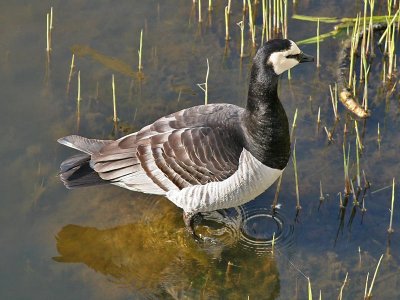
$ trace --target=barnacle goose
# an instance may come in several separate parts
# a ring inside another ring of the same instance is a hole
[[[282,173],[288,162],[290,154],[290,141],[288,120],[284,109],[278,97],[277,90],[279,75],[300,63],[313,61],[313,57],[303,53],[293,41],[285,39],[274,39],[265,43],[257,52],[253,60],[246,109],[230,104],[213,104],[191,107],[163,117],[138,131],[125,136],[117,140],[106,140],[90,139],[75,135],[60,138],[57,142],[83,152],[64,161],[60,167],[60,177],[67,188],[74,188],[108,183],[139,192],[163,195],[183,210],[185,225],[196,239],[193,221],[196,214],[241,205],[253,199],[270,187]]]

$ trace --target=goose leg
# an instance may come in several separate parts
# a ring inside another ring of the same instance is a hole
[[[196,241],[202,241],[202,238],[195,233],[195,224],[198,219],[201,218],[201,213],[193,213],[183,212],[183,219],[187,230],[193,237]]]

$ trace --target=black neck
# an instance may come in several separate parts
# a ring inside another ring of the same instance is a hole
[[[290,154],[290,140],[288,120],[284,109],[278,97],[277,89],[279,76],[277,76],[271,67],[262,62],[262,65],[254,64],[252,68],[249,87],[247,107],[245,116],[244,125],[247,136],[246,149],[251,152],[253,156],[266,165],[273,168],[283,169],[287,164]]]

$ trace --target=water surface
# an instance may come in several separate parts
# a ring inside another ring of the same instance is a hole
[[[307,277],[311,278],[314,296],[321,290],[324,299],[336,299],[347,271],[350,280],[344,289],[344,299],[362,299],[367,272],[371,278],[380,255],[385,253],[373,291],[374,299],[397,299],[400,293],[395,287],[399,280],[399,205],[395,202],[394,233],[388,237],[392,177],[400,178],[399,133],[400,129],[398,87],[389,95],[381,81],[382,57],[378,54],[372,66],[369,88],[372,116],[365,122],[358,122],[364,147],[360,157],[360,166],[372,186],[365,198],[366,213],[357,207],[352,214],[352,196],[344,215],[340,215],[338,193],[344,189],[342,144],[344,124],[349,126],[346,144],[350,144],[350,175],[356,177],[356,159],[354,122],[339,103],[340,122],[336,125],[332,142],[328,142],[323,126],[331,130],[335,124],[328,87],[336,81],[337,56],[344,38],[330,39],[321,44],[321,69],[309,64],[293,69],[290,82],[285,74],[280,83],[280,96],[291,123],[297,107],[298,113],[295,135],[300,198],[302,209],[296,217],[296,194],[292,161],[285,170],[279,200],[282,208],[272,217],[270,206],[275,194],[275,186],[244,207],[207,215],[197,230],[214,239],[203,245],[196,244],[185,232],[179,209],[162,197],[141,194],[110,186],[67,191],[56,176],[60,162],[74,152],[55,143],[58,138],[73,133],[99,138],[113,138],[136,130],[162,116],[180,109],[204,103],[204,95],[197,85],[205,80],[207,57],[210,63],[209,103],[224,102],[245,105],[251,59],[254,52],[249,43],[249,33],[245,30],[247,58],[239,58],[240,31],[235,24],[241,20],[241,6],[233,3],[230,42],[226,45],[223,13],[225,2],[216,0],[211,15],[203,8],[204,23],[199,24],[191,1],[117,1],[96,1],[17,1],[1,4],[0,78],[2,106],[0,124],[3,129],[0,151],[2,168],[0,217],[1,223],[0,298],[5,299],[186,299],[305,299],[307,294]],[[345,1],[299,1],[297,7],[289,6],[289,13],[326,16],[355,16],[363,4]],[[288,36],[295,41],[316,35],[315,24],[289,19]],[[55,8],[51,58],[47,58],[45,33],[46,15],[51,5]],[[113,123],[111,75],[115,73],[119,128],[115,131]],[[140,29],[144,30],[143,78],[137,76]],[[77,70],[81,73],[81,101],[79,123],[77,116]],[[67,84],[72,52],[76,53],[74,73],[67,94]],[[303,51],[316,55],[315,45],[302,46]],[[379,148],[376,140],[379,121],[382,141]],[[321,32],[332,31],[332,25],[321,24]],[[276,232],[275,252],[271,254],[271,239]],[[321,128],[317,128],[318,107],[321,107]],[[320,204],[320,180],[322,184],[324,200]],[[377,13],[385,10],[377,5]]]

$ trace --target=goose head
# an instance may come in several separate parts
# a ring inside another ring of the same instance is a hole
[[[274,39],[265,43],[258,51],[255,57],[255,61],[262,61],[262,64],[268,68],[271,68],[275,74],[275,75],[279,75],[297,65],[301,63],[314,61],[314,58],[310,55],[308,55],[301,51],[294,41],[286,39]]]

